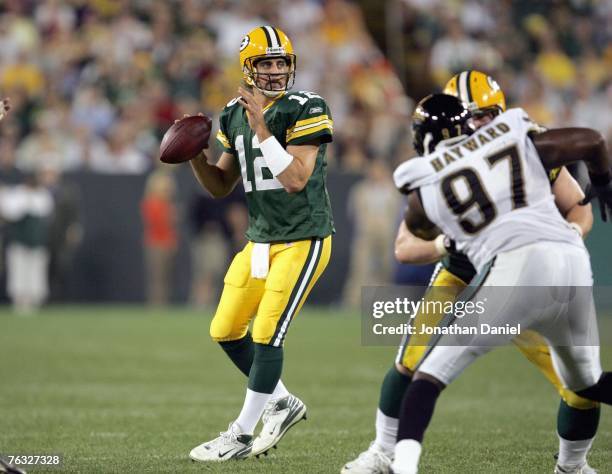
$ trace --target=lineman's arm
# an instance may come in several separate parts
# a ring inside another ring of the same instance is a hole
[[[429,241],[434,240],[440,233],[440,231],[436,225],[430,221],[426,214],[422,205],[418,189],[409,193],[408,196],[408,207],[405,214],[405,223],[408,230],[415,236],[424,240]]]
[[[610,163],[605,141],[601,133],[589,128],[560,128],[546,131],[532,136],[533,142],[544,166],[548,169],[559,167],[578,161],[585,161],[592,177],[607,175],[610,171]]]
[[[418,265],[427,264],[436,262],[446,254],[446,251],[442,250],[439,245],[436,245],[436,241],[426,240],[417,237],[409,231],[405,221],[402,221],[399,227],[395,242],[395,257],[399,262]]]
[[[600,212],[603,220],[607,222],[608,214],[612,214],[612,174],[610,170],[610,158],[607,151],[605,140],[599,132],[586,128],[565,128],[549,130],[534,136],[532,138],[541,160],[545,167],[549,169],[562,166],[575,161],[586,161],[592,186],[588,193],[587,201],[597,196],[600,202]]]
[[[581,235],[585,237],[591,229],[593,224],[592,204],[580,205],[580,203],[584,198],[584,194],[580,186],[565,167],[562,167],[560,172],[553,185],[552,190],[555,197],[555,203],[560,212],[569,223],[579,227]]]
[[[233,155],[227,152],[223,152],[216,165],[208,163],[206,154],[203,151],[190,161],[191,166],[195,176],[202,186],[215,198],[221,198],[230,194],[240,179],[240,171]]]

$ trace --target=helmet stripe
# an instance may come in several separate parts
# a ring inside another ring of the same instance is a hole
[[[282,42],[281,41],[280,36],[276,28],[274,27],[272,27],[272,29],[274,33],[275,38],[278,44],[278,46],[281,46]]]
[[[269,27],[263,26],[261,28],[264,32],[266,37],[267,43],[267,47],[272,47],[272,42],[271,38],[270,33],[268,30]]]
[[[468,87],[467,82],[467,78],[468,72],[464,71],[459,74],[457,82],[457,88],[459,97],[461,101],[465,103],[469,103],[467,91]]]
[[[472,71],[471,70],[467,72],[466,84],[466,88],[468,99],[467,103],[472,103],[473,99],[471,83],[470,78],[471,80],[471,75]]]
[[[280,47],[280,42],[277,40],[278,36],[273,28],[269,26],[265,26],[262,28],[264,28],[268,42],[268,46],[273,48]]]

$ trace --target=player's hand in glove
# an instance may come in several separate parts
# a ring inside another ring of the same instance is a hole
[[[440,234],[434,241],[436,249],[441,257],[445,256],[452,252],[456,252],[456,245],[454,240],[444,234]]]
[[[602,220],[607,223],[608,218],[612,218],[612,175],[609,171],[605,174],[601,175],[590,175],[591,183],[587,188],[585,198],[579,203],[582,205],[589,203],[593,198],[597,197],[598,201]]]

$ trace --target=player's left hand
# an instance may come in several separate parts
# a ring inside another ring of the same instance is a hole
[[[609,218],[612,218],[612,180],[609,180],[607,183],[600,181],[593,177],[591,177],[592,182],[588,187],[586,191],[586,197],[579,203],[582,205],[589,203],[593,198],[597,197],[598,198],[601,217],[604,222],[607,222]]]
[[[260,99],[250,91],[243,87],[239,87],[238,91],[241,97],[237,101],[244,107],[247,112],[247,116],[249,125],[258,136],[260,136],[262,131],[267,130],[267,128],[264,117],[263,106]]]

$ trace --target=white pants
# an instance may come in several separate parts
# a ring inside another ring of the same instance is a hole
[[[48,294],[48,252],[46,248],[32,248],[14,243],[7,246],[7,290],[8,294],[14,302],[24,302],[31,305],[38,306],[45,300]]]
[[[493,327],[502,327],[508,324],[515,326],[520,323],[522,332],[532,328],[545,338],[549,344],[554,368],[565,387],[574,391],[595,385],[602,373],[599,356],[599,339],[592,290],[592,275],[589,256],[585,249],[563,243],[540,242],[499,254],[484,283],[472,300],[485,300],[485,311],[481,320]],[[475,360],[495,347],[510,341],[515,335],[493,336],[480,333],[468,337],[448,335],[442,336],[426,357],[418,370],[431,375],[447,385]],[[474,325],[465,316],[457,325]]]

